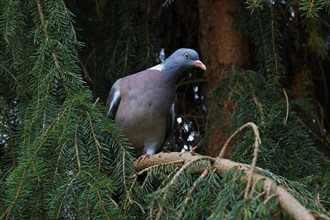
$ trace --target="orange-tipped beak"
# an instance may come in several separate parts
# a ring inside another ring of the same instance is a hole
[[[195,62],[196,66],[204,70],[205,71],[206,71],[206,67],[200,60],[196,60]]]

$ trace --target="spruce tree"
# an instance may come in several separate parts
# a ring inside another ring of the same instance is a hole
[[[313,62],[305,62],[314,57],[320,68],[326,64],[328,51],[326,46],[327,26],[322,23],[329,10],[329,1],[242,1],[243,9],[234,25],[249,42],[255,58],[250,69],[231,68],[230,76],[219,82],[212,91],[212,101],[229,100],[233,106],[232,135],[226,144],[234,147],[230,159],[210,157],[198,147],[191,152],[181,153],[161,153],[139,163],[134,163],[134,152],[130,144],[113,122],[107,116],[104,101],[111,84],[117,78],[148,67],[159,62],[158,53],[165,41],[157,40],[157,33],[168,28],[168,24],[161,27],[157,12],[174,9],[176,1],[133,1],[129,0],[95,1],[94,5],[87,1],[39,0],[2,0],[0,4],[0,182],[0,219],[97,219],[281,219],[305,217],[329,218],[330,198],[330,176],[327,137],[312,119],[317,120],[323,117],[315,117],[317,110],[312,94],[308,91],[310,87],[298,82],[289,66],[293,63],[285,54],[286,24],[282,14],[297,13],[291,18],[302,36],[297,51],[305,54],[295,61],[306,65],[297,72],[305,77],[304,84],[312,84],[308,74],[316,69]],[[208,120],[218,117],[216,112],[208,112]],[[206,132],[201,125],[198,129],[199,136]],[[289,80],[297,83],[289,86]],[[175,34],[170,32],[164,38]],[[197,81],[191,80],[194,87]],[[190,117],[181,116],[185,120]]]

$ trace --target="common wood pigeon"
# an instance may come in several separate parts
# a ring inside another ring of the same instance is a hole
[[[176,96],[176,82],[178,78],[185,70],[197,67],[206,70],[205,65],[199,60],[199,56],[197,52],[191,49],[185,48],[181,48],[176,51],[162,63],[150,68],[134,74],[118,79],[113,85],[108,96],[107,103],[108,113],[115,121],[115,122],[122,130],[134,147],[136,156],[140,156],[138,161],[156,153],[162,147],[173,128],[175,118],[174,109],[174,103]]]

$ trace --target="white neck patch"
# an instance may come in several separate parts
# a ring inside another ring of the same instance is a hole
[[[157,65],[150,68],[148,69],[151,70],[155,70],[162,71],[164,69],[164,65],[161,63]]]

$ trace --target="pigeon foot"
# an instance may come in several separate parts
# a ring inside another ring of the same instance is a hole
[[[141,155],[137,160],[137,164],[138,163],[150,157],[152,155],[148,154],[143,154],[145,155]]]

